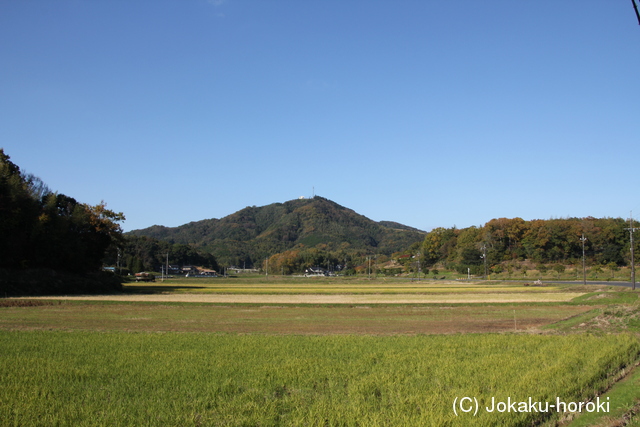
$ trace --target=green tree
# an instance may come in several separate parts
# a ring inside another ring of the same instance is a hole
[[[431,266],[440,261],[442,255],[441,248],[443,240],[443,237],[445,230],[444,228],[437,228],[428,233],[427,234],[422,245],[422,249],[424,266],[427,267]]]
[[[615,272],[619,270],[618,264],[615,262],[611,262],[607,264],[607,266],[611,272],[611,277],[613,280],[615,273]]]
[[[556,272],[559,278],[561,274],[565,272],[565,266],[562,264],[555,264],[553,268]]]
[[[11,268],[22,268],[30,266],[31,237],[32,231],[36,223],[39,212],[39,201],[34,198],[26,181],[23,177],[19,167],[10,161],[10,157],[0,147],[0,237],[0,267]]]
[[[49,268],[81,273],[98,270],[108,247],[121,241],[122,232],[119,223],[124,220],[124,215],[107,209],[104,203],[94,206],[83,204],[68,196],[52,193],[40,179],[35,176],[21,173],[20,168],[11,162],[9,157],[0,148],[0,233],[3,237],[0,241],[0,267],[15,269],[28,268]]]
[[[603,271],[602,269],[598,264],[590,269],[592,273],[594,273],[596,279],[597,279],[599,274],[603,273]]]

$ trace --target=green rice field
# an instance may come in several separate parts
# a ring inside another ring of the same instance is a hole
[[[607,387],[613,375],[636,360],[640,352],[638,340],[628,335],[587,336],[579,335],[561,336],[474,334],[447,336],[308,336],[230,335],[206,333],[143,333],[63,331],[1,331],[0,336],[0,421],[3,425],[27,425],[214,426],[480,426],[529,425],[557,415],[549,413],[489,413],[485,409],[492,398],[555,402],[557,396],[566,402],[586,400]],[[453,406],[455,398],[475,397],[482,407],[477,416],[466,414],[454,415]]]

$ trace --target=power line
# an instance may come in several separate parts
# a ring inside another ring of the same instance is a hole
[[[632,2],[635,13],[638,20],[639,26],[640,24],[640,12],[638,11],[638,7],[636,3],[636,0],[631,0]]]

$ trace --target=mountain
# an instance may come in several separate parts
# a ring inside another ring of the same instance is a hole
[[[221,219],[210,219],[193,222],[177,227],[154,226],[144,229],[132,231],[126,234],[138,236],[146,236],[175,243],[188,244],[200,250],[211,253],[220,261],[226,264],[249,265],[262,260],[267,256],[297,248],[318,248],[322,250],[388,254],[406,249],[412,244],[424,239],[425,232],[393,222],[376,222],[368,218],[325,198],[317,196],[311,199],[297,199],[282,203],[276,203],[260,207],[248,207]]]

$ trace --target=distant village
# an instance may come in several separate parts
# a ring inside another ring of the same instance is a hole
[[[219,277],[219,275],[225,276],[230,273],[237,274],[255,274],[261,271],[255,268],[245,268],[232,266],[224,269],[226,270],[220,273],[214,270],[202,268],[190,265],[181,266],[179,265],[168,265],[168,267],[164,266],[160,266],[159,270],[161,275],[166,277],[175,276],[181,276],[197,278],[204,278]],[[302,276],[307,277],[334,277],[340,275],[337,273],[345,268],[341,265],[337,265],[333,271],[322,267],[314,267],[306,268]],[[152,273],[143,272],[134,274],[138,281],[142,278],[155,278]],[[102,270],[116,273],[116,267],[104,267]]]
[[[164,266],[161,267],[161,273],[162,273],[168,276],[171,275],[183,275],[187,277],[217,277],[218,273],[214,270],[199,268],[195,266],[187,265],[183,266],[175,265],[169,265],[166,272]]]
[[[201,268],[195,266],[187,265],[183,266],[175,265],[169,265],[168,268],[164,266],[160,266],[159,270],[163,276],[175,276],[198,277],[217,277],[219,273],[214,270]],[[108,271],[115,273],[117,268],[115,267],[104,267],[103,270]],[[137,273],[136,276],[140,274],[150,274],[148,273]]]

